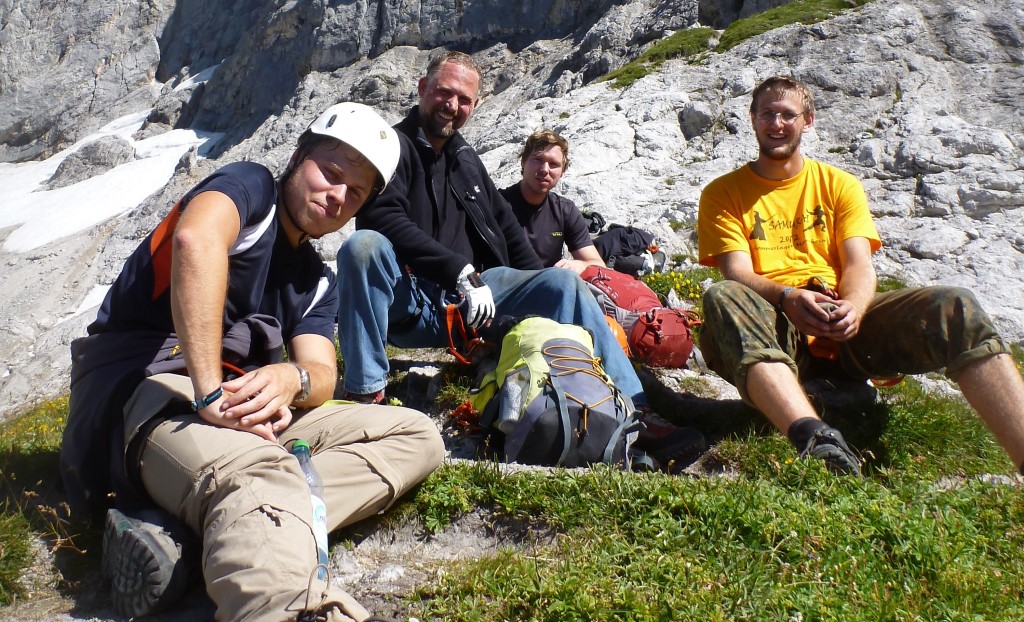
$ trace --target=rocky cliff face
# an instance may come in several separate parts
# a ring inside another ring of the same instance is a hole
[[[666,33],[701,22],[720,27],[757,3],[576,0],[517,3],[514,9],[497,0],[354,3],[238,0],[211,5],[197,2],[0,2],[0,163],[46,157],[122,114],[153,109],[138,136],[156,136],[175,126],[225,133],[208,158],[184,157],[171,183],[130,212],[77,236],[26,252],[1,251],[0,357],[7,365],[0,384],[4,413],[66,387],[69,340],[82,333],[93,312],[73,315],[94,285],[109,283],[132,248],[186,188],[221,163],[246,158],[281,167],[295,138],[320,108],[349,98],[374,105],[395,122],[412,102],[429,50],[445,44],[472,52],[485,69],[483,103],[465,131],[501,185],[517,180],[519,145],[529,131],[548,126],[571,140],[573,164],[560,189],[583,207],[599,210],[614,222],[634,222],[654,231],[673,254],[694,253],[693,222],[701,187],[755,155],[746,110],[753,85],[770,74],[791,74],[810,83],[818,98],[817,131],[805,142],[809,156],[845,167],[863,180],[886,247],[875,260],[880,272],[913,284],[958,283],[975,289],[1010,341],[1024,340],[1024,207],[1024,122],[1019,101],[1024,88],[1024,1],[879,0],[821,24],[787,26],[695,63],[673,60],[623,91],[593,81]],[[101,166],[115,166],[127,156],[122,144],[102,148]],[[327,257],[343,238],[344,232],[322,242]],[[67,170],[50,184],[78,181]]]

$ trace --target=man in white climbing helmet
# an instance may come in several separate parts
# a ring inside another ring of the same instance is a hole
[[[333,395],[337,374],[333,336],[339,295],[336,280],[308,241],[339,229],[390,182],[400,154],[397,136],[382,118],[365,105],[344,102],[328,108],[303,133],[283,175],[278,179],[263,165],[245,162],[226,165],[191,189],[128,259],[85,336],[72,344],[71,406],[61,454],[62,473],[74,511],[97,520],[105,518],[104,571],[111,580],[114,605],[127,617],[140,617],[173,605],[189,584],[190,554],[202,545],[202,574],[218,620],[274,621],[314,619],[363,620],[369,613],[331,582],[315,581],[317,560],[309,487],[288,447],[299,438],[308,440],[323,484],[329,528],[336,529],[382,511],[439,465],[444,449],[436,425],[420,412],[389,406],[354,404],[322,406]]]

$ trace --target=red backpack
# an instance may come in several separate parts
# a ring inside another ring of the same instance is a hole
[[[580,276],[590,287],[605,314],[617,320],[628,335],[639,313],[663,306],[656,293],[642,281],[630,275],[608,268],[591,265],[586,268]]]
[[[692,328],[702,323],[697,312],[665,307],[655,292],[641,280],[614,270],[597,266],[589,266],[580,276],[588,285],[605,314],[614,319],[623,327],[632,358],[648,365],[681,368],[687,366],[687,361],[694,350]]]
[[[678,368],[688,367],[687,362],[694,350],[693,337],[693,327],[701,324],[701,319],[695,311],[661,307],[640,314],[628,335],[628,342],[634,359],[651,366]]]

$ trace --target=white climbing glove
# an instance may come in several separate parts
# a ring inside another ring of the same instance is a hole
[[[465,313],[466,325],[473,328],[480,328],[495,317],[495,306],[491,289],[484,283],[472,265],[467,265],[457,277],[457,289],[463,296],[462,306]]]

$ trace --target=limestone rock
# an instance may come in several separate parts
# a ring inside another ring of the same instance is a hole
[[[742,43],[727,53],[669,61],[623,90],[595,80],[671,32],[700,23],[717,27],[774,1],[723,4],[694,0],[566,0],[510,6],[497,0],[432,0],[414,5],[394,0],[359,3],[228,0],[216,4],[173,0],[70,0],[60,5],[0,0],[0,163],[44,157],[127,112],[151,111],[144,136],[180,127],[227,133],[216,153],[184,157],[170,183],[125,216],[31,253],[2,254],[0,352],[9,370],[0,380],[5,413],[66,383],[68,338],[82,331],[92,310],[78,310],[93,287],[110,283],[133,248],[189,186],[223,163],[247,158],[281,171],[299,134],[324,107],[346,98],[371,104],[396,123],[416,101],[416,84],[431,50],[444,44],[471,52],[483,69],[481,104],[463,132],[480,153],[500,187],[519,177],[518,151],[528,132],[547,126],[570,140],[573,163],[558,189],[584,209],[599,211],[611,222],[636,224],[653,232],[669,255],[696,254],[694,227],[701,190],[708,182],[757,156],[748,112],[750,92],[766,75],[791,74],[809,83],[816,96],[816,124],[803,143],[807,156],[847,169],[862,180],[885,246],[874,258],[879,273],[916,285],[935,283],[963,285],[975,291],[1008,341],[1024,341],[1024,318],[1019,293],[1024,285],[1024,137],[1019,99],[1024,85],[1024,0],[995,3],[976,0],[877,0],[818,24],[785,26]],[[328,261],[351,228],[317,242]]]
[[[129,142],[118,136],[104,136],[84,146],[73,153],[61,163],[47,184],[48,189],[61,188],[101,174],[120,165],[130,161],[134,158],[134,149]]]

